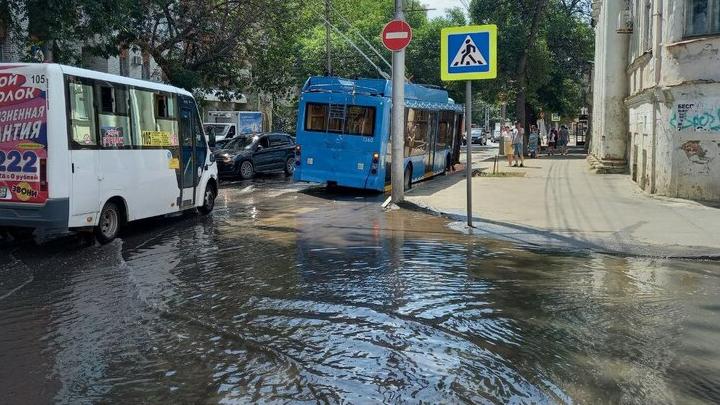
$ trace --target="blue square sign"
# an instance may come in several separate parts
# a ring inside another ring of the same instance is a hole
[[[460,80],[491,79],[497,77],[496,26],[492,25],[479,26],[457,27],[443,29],[441,41],[441,80]]]

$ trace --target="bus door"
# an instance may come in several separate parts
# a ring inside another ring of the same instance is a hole
[[[195,204],[196,188],[199,180],[198,173],[200,168],[198,165],[198,153],[202,148],[196,148],[197,121],[195,104],[189,96],[178,95],[180,119],[179,123],[181,158],[181,193],[180,198],[181,202],[180,207],[182,209],[193,207]],[[201,162],[204,162],[204,156]]]
[[[95,109],[94,93],[92,84],[81,79],[69,78],[67,85],[67,96],[69,97],[70,111],[69,119],[70,123],[70,149],[72,181],[71,215],[78,215],[94,213],[100,210],[99,204],[100,190],[100,181],[104,179],[98,169],[98,146],[96,131],[97,115]]]
[[[430,112],[428,120],[428,137],[427,152],[425,164],[425,174],[432,174],[435,170],[435,152],[438,133],[437,129],[438,123],[438,112]]]

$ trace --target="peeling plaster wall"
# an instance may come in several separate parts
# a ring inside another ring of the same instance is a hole
[[[629,37],[627,67],[628,97],[623,101],[627,113],[625,123],[630,134],[628,145],[628,166],[632,179],[645,191],[662,195],[705,201],[720,202],[720,36],[684,38],[686,1],[677,0],[654,1],[650,3],[652,15],[642,8],[648,2],[636,1],[631,2],[634,12],[633,34]],[[607,55],[595,55],[601,65],[607,65]],[[598,97],[596,103],[613,103],[613,98]]]
[[[673,90],[673,101],[667,113],[669,132],[674,133],[672,147],[674,152],[672,157],[674,196],[698,200],[720,201],[720,84],[684,86]]]

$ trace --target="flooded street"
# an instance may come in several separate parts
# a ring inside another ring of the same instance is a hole
[[[268,176],[256,181],[227,184],[220,192],[215,212],[208,218],[193,216],[145,221],[128,229],[122,239],[105,246],[84,247],[74,238],[65,238],[40,247],[28,244],[2,246],[0,257],[0,403],[223,403],[274,402],[387,403],[716,403],[720,401],[720,263],[619,257],[580,253],[539,251],[461,234],[450,229],[447,220],[408,210],[382,212],[383,195],[332,192],[290,183],[281,177]]]

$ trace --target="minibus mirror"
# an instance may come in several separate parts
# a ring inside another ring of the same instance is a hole
[[[216,145],[216,137],[214,131],[210,130],[208,134],[208,146],[211,147],[215,147]]]

